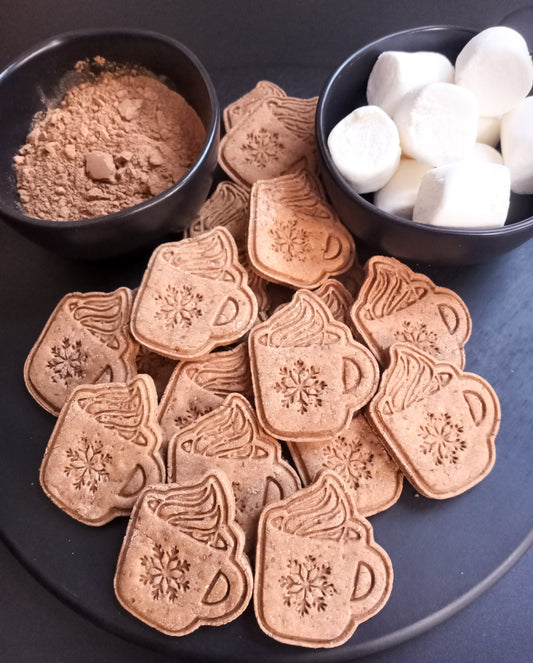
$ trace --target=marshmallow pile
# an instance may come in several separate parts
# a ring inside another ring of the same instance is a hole
[[[467,43],[457,57],[454,65],[441,53],[386,51],[379,56],[369,76],[367,87],[367,105],[356,109],[340,121],[332,130],[328,138],[328,148],[338,170],[356,192],[362,194],[374,192],[374,204],[386,212],[429,225],[470,228],[491,228],[504,226],[509,208],[510,192],[533,194],[533,97],[527,97],[533,83],[533,64],[524,38],[512,28],[500,26],[483,30]]]

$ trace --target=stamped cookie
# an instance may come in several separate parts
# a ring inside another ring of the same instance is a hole
[[[359,513],[367,517],[387,509],[398,501],[403,487],[403,475],[397,464],[393,461],[373,427],[369,423],[364,412],[360,412],[355,415],[347,429],[326,441],[310,442],[305,444],[287,443],[294,462],[304,484],[309,485],[322,470],[331,470],[341,476],[347,487],[352,492]]]
[[[160,245],[153,253],[134,302],[131,320],[131,329],[134,336],[139,342],[157,353],[176,359],[190,359],[203,356],[216,347],[235,342],[249,330],[257,316],[257,302],[247,283],[246,271],[238,262],[237,247],[230,233],[225,228],[219,227],[201,236]]]
[[[277,310],[268,321],[255,327],[249,335],[249,353],[257,414],[264,429],[275,438],[300,442],[329,438],[348,426],[354,413],[363,407],[375,393],[379,378],[379,370],[376,360],[368,349],[355,341],[345,325],[334,320],[327,306],[312,292],[298,290],[290,303]]]
[[[500,405],[494,390],[484,379],[474,373],[464,373],[453,364],[441,362],[411,345],[398,343],[392,346],[390,352],[391,364],[383,375],[379,390],[369,406],[369,417],[382,436],[389,451],[413,486],[422,494],[430,498],[441,499],[455,496],[469,489],[483,479],[491,470],[495,461],[495,449],[494,440],[500,425]]]
[[[253,396],[247,344],[241,343],[229,350],[214,352],[199,360],[181,362],[176,368],[161,399],[158,414],[158,418],[163,434],[163,447],[166,448],[171,437],[178,431],[219,406],[230,393],[239,393],[249,398]]]
[[[292,97],[274,98],[269,97],[255,106],[243,116],[221,140],[219,151],[219,162],[224,171],[235,181],[250,187],[255,181],[274,178],[306,165],[311,171],[315,168],[316,152],[314,132],[314,124],[317,98],[301,99]]]
[[[223,112],[223,119],[226,132],[228,132],[234,127],[237,122],[260,102],[272,97],[277,97],[279,98],[287,96],[284,90],[275,84],[269,81],[262,80],[258,82],[254,88],[235,101],[226,106]]]
[[[438,287],[425,275],[413,272],[409,267],[393,258],[378,256],[369,259],[365,267],[366,277],[351,313],[355,328],[375,354],[383,367],[387,365],[389,347],[396,342],[407,342],[430,354],[440,361],[451,362],[460,368],[464,367],[465,359],[464,347],[471,333],[471,318],[466,306],[460,297],[450,289]]]
[[[267,284],[254,270],[249,261],[247,244],[250,209],[250,190],[241,185],[228,181],[223,181],[217,187],[211,196],[204,204],[188,229],[188,237],[195,237],[220,226],[225,227],[232,235],[237,245],[239,262],[246,269],[248,276],[248,284],[256,297],[260,319],[266,319],[269,301],[266,289]]]
[[[60,413],[45,452],[40,471],[40,480],[43,489],[50,499],[72,517],[88,525],[103,525],[118,516],[129,515],[138,495],[145,486],[165,480],[166,472],[160,453],[161,433],[156,420],[157,397],[153,381],[148,375],[139,375],[130,382],[79,386],[72,393]]]
[[[170,484],[149,487],[140,496],[132,513],[118,561],[114,582],[116,596],[124,608],[146,624],[168,635],[179,636],[188,634],[202,625],[221,625],[236,619],[245,609],[250,600],[252,591],[252,576],[249,561],[243,552],[244,534],[235,521],[235,508],[233,495],[227,478],[214,470],[200,481],[181,486]]]
[[[58,415],[67,398],[78,385],[111,382],[126,382],[136,375],[135,358],[139,347],[130,333],[129,325],[132,303],[132,291],[122,287],[110,293],[96,292],[67,294],[58,304],[29,354],[24,367],[24,378],[28,390],[39,404],[54,415]]]
[[[230,482],[235,496],[236,510],[236,520],[245,533],[245,551],[250,553],[255,549],[257,525],[260,513],[267,504],[289,496],[301,487],[300,479],[290,465],[282,459],[280,443],[261,430],[254,411],[248,401],[240,394],[231,394],[219,407],[182,430],[171,439],[168,450],[167,470],[170,482],[181,483],[199,478],[215,467],[224,471]]]
[[[315,483],[284,500],[266,507],[259,521],[255,577],[254,602],[255,613],[261,629],[270,636],[281,642],[313,648],[335,647],[347,641],[360,623],[375,615],[387,602],[392,588],[393,576],[392,563],[383,548],[375,543],[371,524],[358,513],[354,502],[344,483],[335,473],[323,472]]]
[[[351,235],[325,200],[318,180],[305,171],[301,170],[274,179],[255,182],[252,188],[248,240],[248,251],[253,268],[267,280],[290,285],[299,288],[316,288],[330,276],[344,272],[353,264],[355,257],[355,245]]]
[[[354,301],[353,297],[341,282],[335,279],[331,278],[325,281],[319,288],[314,291],[317,296],[324,302],[332,314],[333,318],[337,321],[345,324],[350,327],[352,323],[350,316],[350,311]]]

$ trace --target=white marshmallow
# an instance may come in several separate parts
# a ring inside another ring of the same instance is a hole
[[[503,165],[503,159],[501,153],[493,147],[486,144],[478,142],[474,146],[470,152],[466,155],[465,159],[470,161],[492,163]]]
[[[381,188],[390,178],[398,166],[401,153],[397,128],[389,116],[377,106],[363,106],[355,110],[339,122],[331,131],[328,138],[328,146],[332,158],[339,171],[358,193],[368,193]]]
[[[430,170],[423,177],[413,211],[413,220],[427,225],[475,229],[500,227],[504,225],[508,213],[510,194],[510,176],[509,169],[503,165],[465,160]]]
[[[520,102],[515,108],[503,116],[501,123],[501,147],[504,163],[511,170],[511,188],[513,192],[521,194],[533,194],[533,97],[528,97]]]
[[[495,26],[480,32],[467,43],[457,57],[455,65],[455,83],[471,90],[478,98],[480,116],[501,116],[512,108],[527,95],[533,83],[533,66],[526,42],[520,34],[511,28],[503,26]]]
[[[500,127],[501,117],[487,117],[479,116],[478,121],[477,142],[487,144],[493,147],[496,146],[500,139]]]
[[[438,166],[462,159],[472,148],[476,141],[478,121],[478,111],[476,99],[472,93],[466,89],[449,83],[433,83],[405,96],[399,104],[394,115],[394,120],[398,128],[402,150],[405,155],[434,166]]]
[[[367,102],[371,105],[377,105],[392,117],[398,103],[407,93],[433,82],[454,82],[454,68],[451,62],[442,54],[435,52],[419,52],[385,51],[378,58],[371,71],[367,85]]]
[[[413,208],[422,178],[432,167],[427,164],[412,159],[402,158],[396,171],[388,182],[378,191],[374,194],[374,204],[379,208],[387,212],[404,218],[411,219],[412,217]]]

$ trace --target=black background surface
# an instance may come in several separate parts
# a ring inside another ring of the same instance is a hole
[[[26,1],[4,4],[0,29],[0,67],[37,41],[66,30],[91,27],[133,27],[157,30],[178,38],[197,53],[210,73],[223,106],[251,88],[261,78],[271,79],[295,96],[314,96],[337,64],[364,43],[388,33],[418,25],[450,24],[481,28],[494,24],[520,2],[392,2],[388,1],[270,2],[181,1],[92,3],[79,4],[65,1],[33,3]],[[533,317],[530,309],[533,293],[530,243],[489,265],[454,270],[424,268],[439,284],[456,288],[471,308],[475,329],[467,351],[467,369],[481,373],[498,389],[504,414],[497,466],[487,481],[451,505],[413,505],[412,492],[407,485],[396,513],[400,519],[415,510],[415,533],[428,531],[433,517],[443,517],[446,528],[429,540],[408,542],[414,576],[430,568],[434,578],[424,578],[437,610],[455,592],[463,574],[465,591],[499,565],[520,543],[532,520],[532,416],[530,339]],[[15,552],[34,568],[55,557],[69,574],[68,555],[87,554],[62,526],[66,516],[50,504],[42,505],[48,520],[36,523],[32,507],[44,500],[39,488],[35,461],[46,443],[41,431],[50,430],[52,421],[27,395],[20,377],[24,358],[56,301],[69,290],[136,286],[146,255],[110,263],[79,264],[56,257],[22,239],[2,224],[0,228],[0,268],[2,373],[9,379],[2,398],[0,484],[9,487],[0,494],[2,523],[9,523],[9,540],[31,541],[31,546]],[[183,660],[181,656],[165,657],[115,637],[56,599],[2,546],[0,553],[0,662],[155,661]],[[403,645],[369,658],[372,662],[505,661],[520,663],[532,660],[533,638],[531,626],[533,557],[531,550],[495,587],[449,621]],[[263,660],[264,653],[245,649],[238,630],[229,626],[221,657],[237,660]],[[21,446],[28,454],[27,476],[13,476],[3,454],[13,446],[12,458],[22,453]],[[55,591],[75,605],[86,602],[67,584],[55,583]],[[93,588],[90,568],[79,586],[89,595],[95,593],[94,604],[97,609],[101,588]],[[326,660],[322,654],[293,649],[299,660]],[[384,536],[392,516],[385,513],[375,526]],[[273,647],[272,662],[282,655],[290,660],[290,648]],[[345,660],[342,650],[331,650],[329,661]],[[102,565],[95,542],[94,573]],[[468,519],[470,513],[485,515],[485,522]],[[426,563],[427,554],[435,556],[435,568]],[[417,615],[417,605],[404,607]],[[390,615],[401,623],[401,615]]]

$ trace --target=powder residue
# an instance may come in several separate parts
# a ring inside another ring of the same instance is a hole
[[[183,97],[153,77],[131,71],[104,71],[96,77],[70,88],[58,108],[48,110],[42,118],[35,122],[25,144],[14,158],[19,196],[26,214],[36,218],[63,221],[82,219],[108,214],[142,202],[170,187],[184,175],[198,156],[206,137],[205,129],[199,117]]]

